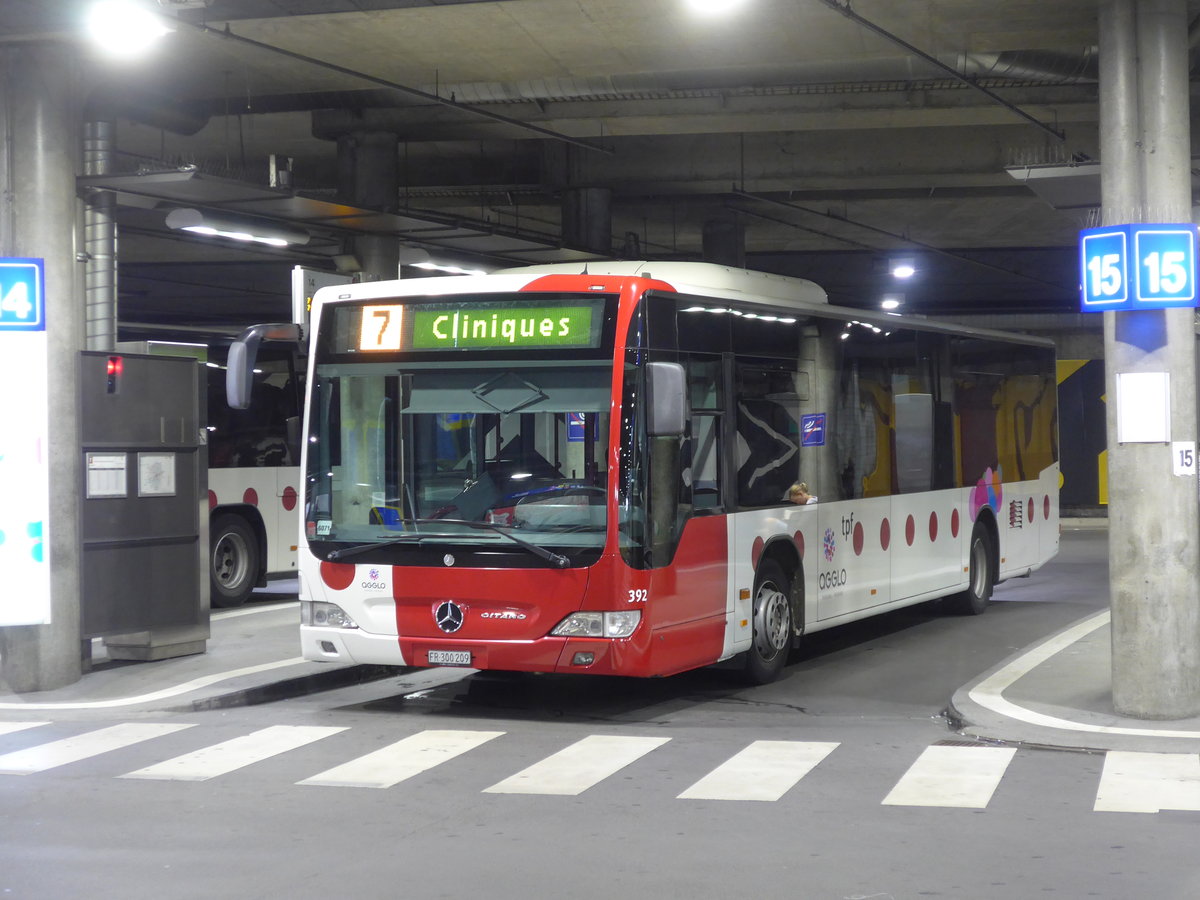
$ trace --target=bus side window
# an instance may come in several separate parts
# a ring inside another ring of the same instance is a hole
[[[721,425],[722,366],[720,357],[702,357],[697,355],[689,358],[687,364],[691,420],[690,443],[692,450],[691,480],[694,509],[699,514],[722,508],[720,441]]]
[[[720,484],[719,448],[719,417],[709,414],[695,414],[692,419],[692,436],[693,458],[692,472],[693,486],[693,500],[696,510],[710,510],[722,507]]]
[[[741,506],[752,507],[780,505],[786,501],[788,489],[795,480],[798,469],[800,442],[800,417],[795,364],[781,361],[777,364],[752,365],[740,362],[736,366],[737,391],[736,402],[736,422],[738,435],[737,484],[737,501]]]

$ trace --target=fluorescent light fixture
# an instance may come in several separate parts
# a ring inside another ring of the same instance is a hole
[[[424,270],[433,271],[456,275],[467,275],[478,276],[487,274],[486,270],[474,269],[452,265],[442,264],[429,260],[429,261],[414,263],[413,266]]]
[[[105,55],[115,58],[132,59],[143,55],[160,39],[172,30],[161,16],[156,13],[157,5],[140,0],[96,0],[87,11],[85,21],[86,32],[90,39]]]
[[[914,260],[910,258],[898,258],[890,260],[889,266],[892,276],[898,279],[907,279],[912,277],[916,272]]]
[[[900,307],[903,303],[905,298],[905,294],[895,293],[883,294],[881,301],[881,308],[885,310],[894,310]]]
[[[307,232],[297,228],[291,228],[273,222],[187,208],[179,208],[171,211],[166,218],[167,228],[207,236],[221,237],[232,240],[278,247],[307,244],[311,237]]]

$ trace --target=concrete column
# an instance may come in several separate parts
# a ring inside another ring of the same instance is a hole
[[[76,262],[78,210],[75,188],[80,159],[80,93],[76,51],[67,44],[49,43],[0,44],[0,255],[44,258],[49,372],[26,375],[48,379],[50,432],[47,451],[50,471],[49,554],[51,573],[51,625],[0,628],[0,673],[13,691],[50,690],[76,681],[81,677],[79,488],[80,464],[77,408],[79,353],[84,341],[79,267]]]
[[[338,137],[338,195],[342,201],[356,206],[393,213],[398,208],[399,174],[398,138],[395,134],[384,132],[355,132]],[[362,235],[354,238],[354,252],[360,263],[363,281],[393,280],[399,277],[399,240],[392,235]]]
[[[563,241],[566,246],[589,251],[607,257],[612,255],[612,190],[607,188],[591,188],[573,187],[565,190],[562,199],[562,231]]]
[[[1151,719],[1182,718],[1200,714],[1200,600],[1197,581],[1200,566],[1200,508],[1196,478],[1173,476],[1170,444],[1118,443],[1118,374],[1166,371],[1170,376],[1171,441],[1196,441],[1197,417],[1195,311],[1178,310],[1105,313],[1106,384],[1108,400],[1109,538],[1114,708],[1122,714]],[[1101,147],[1103,223],[1190,222],[1190,160],[1186,0],[1100,0]]]

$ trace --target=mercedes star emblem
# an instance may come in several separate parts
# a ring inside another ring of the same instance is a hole
[[[446,553],[443,558],[444,565],[448,567],[455,565],[455,558],[452,554]]]
[[[442,631],[448,633],[454,633],[462,627],[464,620],[464,613],[461,607],[451,601],[445,601],[438,606],[434,613],[435,622]]]

